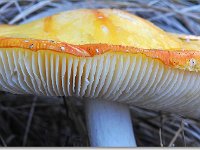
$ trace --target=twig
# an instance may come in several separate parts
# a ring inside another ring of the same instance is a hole
[[[182,131],[181,134],[182,132],[182,137],[184,145],[184,147],[186,147],[186,143],[184,131],[184,119],[182,119],[181,122]]]
[[[22,10],[17,0],[14,1],[16,2],[14,2],[17,9],[21,14],[22,12]],[[23,17],[23,20],[27,19],[25,18],[27,17]]]
[[[66,111],[67,115],[68,115],[70,116],[71,114],[71,118],[74,122],[77,130],[78,130],[79,134],[85,138],[86,143],[88,143],[87,134],[87,130],[84,123],[83,122],[83,121],[80,115],[76,115],[79,113],[76,113],[76,111],[70,99],[68,97],[68,99],[65,97],[63,97],[64,104],[66,108]],[[69,110],[67,110],[68,107]],[[70,112],[70,114],[67,113]]]
[[[164,14],[158,15],[149,19],[149,20],[154,21],[152,20],[157,20],[157,19],[169,17],[178,14],[176,13],[181,14],[185,15],[182,13],[185,13],[196,9],[200,9],[200,5],[194,5],[194,6],[181,9],[182,10],[175,10],[172,12],[171,12]]]
[[[160,142],[160,146],[163,147],[162,136],[162,130],[163,129],[159,128],[159,132]]]
[[[23,140],[23,144],[21,145],[25,146],[27,142],[28,136],[28,135],[30,128],[31,124],[34,112],[37,99],[37,97],[34,97],[32,105],[30,111],[28,119],[26,128]]]
[[[14,3],[12,1],[6,4],[2,7],[1,6],[0,13],[1,13],[6,9]]]
[[[164,121],[162,112],[160,111],[159,115],[160,113],[160,123],[161,125],[159,129],[160,143],[161,147],[165,146],[164,145],[163,140],[164,139],[163,136],[163,125]]]
[[[22,12],[9,22],[9,24],[13,24],[20,20],[20,19],[25,17],[37,10],[38,10],[43,7],[49,4],[52,0],[44,0],[46,1],[42,1],[30,7]]]
[[[7,147],[7,145],[2,136],[0,134],[0,139],[3,146],[6,147]]]
[[[170,142],[168,146],[168,147],[172,147],[174,143],[180,134],[183,129],[183,127],[181,125],[179,128]]]

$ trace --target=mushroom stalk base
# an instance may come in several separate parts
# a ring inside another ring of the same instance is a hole
[[[114,102],[110,102],[102,100],[87,100],[86,105],[85,107],[87,124],[89,135],[91,146],[98,147],[136,147],[136,144],[134,135],[133,131],[131,118],[128,106]]]

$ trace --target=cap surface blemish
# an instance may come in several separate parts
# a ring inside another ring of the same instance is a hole
[[[61,51],[65,51],[65,47],[63,46],[60,47]]]
[[[108,33],[109,31],[109,29],[104,25],[102,25],[101,28],[104,33]]]
[[[193,67],[196,65],[196,60],[192,58],[192,59],[189,60],[190,66]]]
[[[34,45],[32,43],[29,47],[29,48],[33,48]]]

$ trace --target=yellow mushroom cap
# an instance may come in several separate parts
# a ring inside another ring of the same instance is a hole
[[[193,117],[198,117],[200,113],[200,77],[199,73],[200,69],[200,37],[173,34],[165,32],[147,21],[131,14],[119,10],[103,9],[96,10],[80,9],[61,13],[48,17],[26,24],[16,26],[0,25],[0,90],[18,94],[29,94],[53,96],[73,96],[81,98],[102,99],[125,103],[156,110],[162,110],[175,112]]]

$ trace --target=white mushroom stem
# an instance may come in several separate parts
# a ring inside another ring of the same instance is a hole
[[[133,131],[131,118],[128,106],[114,102],[110,102],[101,100],[88,100],[86,103],[86,109],[85,107],[86,114],[86,118],[89,135],[91,146],[98,147],[136,147],[136,144],[134,135]]]

